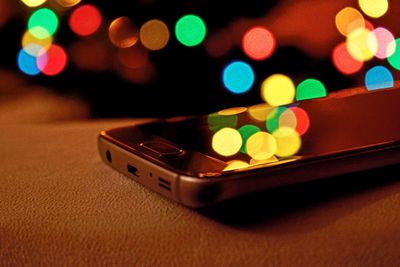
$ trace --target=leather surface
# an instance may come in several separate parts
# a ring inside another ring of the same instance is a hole
[[[352,174],[325,182],[268,192],[226,203],[220,206],[204,210],[191,210],[165,199],[132,181],[103,164],[97,154],[96,139],[98,132],[105,128],[126,125],[131,121],[94,121],[88,122],[41,124],[0,124],[0,266],[76,266],[99,265],[130,266],[400,266],[400,183],[398,179],[400,167],[391,167],[358,174]]]

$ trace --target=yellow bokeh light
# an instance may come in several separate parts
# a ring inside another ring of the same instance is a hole
[[[378,42],[375,34],[371,31],[365,28],[358,28],[350,33],[347,37],[346,43],[346,47],[350,55],[355,59],[359,61],[367,61],[373,58],[376,53],[377,53],[378,49]]]
[[[373,18],[378,18],[382,16],[388,11],[389,5],[388,0],[359,0],[358,2],[361,9],[365,14]]]
[[[238,160],[234,160],[229,162],[228,163],[228,164],[223,171],[228,171],[241,169],[246,168],[250,166],[249,164],[243,161]]]
[[[277,106],[289,104],[293,102],[295,95],[295,87],[291,79],[284,75],[280,74],[276,74],[267,78],[263,83],[261,89],[262,98],[269,104],[273,106]]]
[[[56,1],[60,6],[65,7],[72,7],[78,4],[82,0],[56,0]]]
[[[354,8],[348,7],[347,7],[338,12],[335,18],[335,23],[338,30],[342,35],[346,36],[351,32],[357,28],[364,27],[365,27],[365,21],[363,16],[359,11]]]
[[[22,41],[22,46],[27,53],[33,56],[38,56],[40,50],[44,48],[46,50],[48,50],[52,43],[52,36],[48,35],[47,38],[41,39],[38,38],[33,35],[30,31],[26,31],[23,36]]]
[[[47,1],[48,0],[21,0],[23,3],[29,7],[37,7],[41,5]]]
[[[258,165],[262,165],[272,163],[278,161],[278,159],[274,156],[273,156],[269,158],[264,160],[257,160],[253,158],[250,161],[250,165],[253,166]]]
[[[223,156],[231,156],[236,154],[239,152],[242,145],[242,138],[240,134],[236,129],[230,128],[224,128],[215,133],[212,139],[212,147],[216,153],[217,153]]]
[[[165,47],[167,44],[169,40],[170,34],[167,25],[163,22],[159,20],[155,19],[153,19],[143,24],[140,30],[140,39],[143,46],[150,50],[159,50]]]
[[[252,118],[258,121],[266,121],[267,118],[269,113],[275,108],[267,104],[258,104],[250,107],[249,106],[248,112]]]
[[[272,134],[276,141],[277,145],[277,149],[275,154],[280,157],[286,157],[295,155],[299,150],[301,147],[301,139],[299,134],[295,129],[288,127],[280,127]]]
[[[120,48],[126,48],[131,47],[137,42],[138,38],[138,32],[136,27],[131,20],[127,17],[120,17],[116,19],[110,24],[108,34],[111,42],[116,46]]]
[[[220,115],[237,115],[247,111],[247,108],[245,107],[232,107],[234,108],[230,108],[222,110],[217,113]]]
[[[246,145],[246,150],[249,156],[256,160],[266,160],[272,157],[276,152],[277,148],[277,144],[274,137],[270,134],[265,132],[258,132],[254,134],[247,140]]]

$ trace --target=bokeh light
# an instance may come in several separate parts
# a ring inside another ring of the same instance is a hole
[[[310,99],[319,98],[327,96],[326,88],[322,82],[316,79],[307,79],[303,81],[297,86],[296,93],[296,100],[300,101],[301,100],[305,100]]]
[[[229,162],[228,162],[226,167],[225,167],[223,171],[230,171],[235,170],[242,169],[246,168],[250,166],[249,164],[243,161],[238,160],[234,160]]]
[[[280,118],[283,112],[284,113],[288,108],[286,107],[275,107],[268,115],[266,121],[266,129],[271,133],[278,129],[280,125]]]
[[[72,7],[78,4],[82,0],[56,0],[56,1],[60,6],[65,7],[67,8]]]
[[[361,70],[364,64],[363,62],[355,59],[351,56],[347,49],[346,43],[343,42],[335,47],[332,54],[332,60],[337,70],[346,75],[350,75],[356,73]]]
[[[353,31],[347,36],[346,45],[348,51],[350,55],[354,58],[359,61],[367,61],[373,58],[376,53],[377,53],[378,49],[378,42],[375,34],[371,31],[365,28],[358,28]]]
[[[48,0],[21,0],[23,3],[29,7],[37,7],[45,3]]]
[[[354,30],[358,28],[364,28],[365,26],[365,22],[363,16],[357,9],[351,7],[347,7],[338,12],[335,18],[335,23],[338,30],[342,35],[346,36]]]
[[[215,133],[212,139],[212,147],[216,153],[217,153],[223,156],[230,156],[234,155],[238,153],[242,145],[242,138],[240,134],[236,129],[230,128],[224,128]]]
[[[132,46],[137,42],[138,38],[138,32],[137,28],[131,20],[127,17],[120,17],[114,20],[113,20],[109,27],[108,33],[110,41],[116,46],[122,48],[127,48]]]
[[[176,22],[175,28],[175,32],[177,40],[182,44],[186,46],[191,47],[199,45],[204,39],[206,35],[206,26],[202,19],[198,16],[194,15],[185,15]]]
[[[254,119],[258,121],[266,121],[268,114],[275,108],[265,103],[263,103],[261,104],[254,105],[248,108],[248,112],[250,116]]]
[[[394,81],[393,77],[391,73],[386,67],[382,66],[376,66],[372,68],[366,73],[365,80],[365,85],[368,90],[376,90],[381,89],[392,88],[394,85]]]
[[[212,57],[221,57],[225,55],[231,50],[233,46],[233,42],[229,32],[225,30],[219,30],[212,33],[213,34],[208,34],[206,39],[205,42],[205,48],[208,54]]]
[[[287,157],[295,155],[300,149],[301,147],[301,140],[300,136],[295,129],[288,127],[280,127],[272,134],[276,141],[277,147],[277,149],[275,154],[280,157]]]
[[[69,18],[69,25],[72,31],[76,34],[82,36],[86,36],[90,35],[94,33],[98,30],[101,25],[102,21],[102,16],[98,8],[93,5],[88,4],[77,7],[73,12]]]
[[[395,51],[389,58],[388,56],[388,61],[391,66],[397,70],[400,70],[400,38],[397,38],[394,45],[390,45],[395,47]]]
[[[118,62],[125,67],[129,68],[134,69],[142,67],[148,63],[149,62],[148,55],[148,51],[141,46],[137,45],[127,48],[119,48],[117,54]]]
[[[378,48],[375,54],[376,57],[380,59],[384,59],[391,56],[395,52],[396,48],[396,44],[395,39],[393,35],[390,31],[385,28],[381,27],[378,27],[372,32],[376,37],[378,44]]]
[[[30,31],[26,31],[23,36],[22,41],[22,46],[25,51],[29,54],[33,56],[38,56],[40,50],[43,48],[47,50],[47,49],[51,46],[53,38],[49,34],[47,38],[40,39],[34,36]]]
[[[306,111],[303,109],[299,107],[291,107],[288,109],[295,113],[296,119],[296,125],[295,129],[301,136],[305,134],[308,130],[310,126],[310,120],[308,115]],[[281,128],[284,125],[280,125]]]
[[[261,131],[262,130],[258,127],[254,125],[246,124],[248,125],[244,125],[238,129],[238,130],[242,137],[243,142],[240,152],[244,153],[248,153],[246,151],[246,144],[249,137],[256,133]]]
[[[276,153],[277,149],[277,144],[275,139],[271,134],[264,132],[258,132],[249,137],[246,143],[246,151],[249,156],[256,160],[265,160],[270,158]]]
[[[222,115],[217,113],[213,113],[213,114],[208,115],[207,121],[208,123],[208,127],[212,132],[216,132],[222,129],[223,128],[236,128],[237,126],[238,120],[238,116],[236,115]]]
[[[263,99],[269,104],[273,106],[277,106],[289,104],[293,102],[295,95],[295,87],[292,81],[288,76],[280,74],[274,74],[266,79],[262,84],[261,89],[261,94]]]
[[[262,27],[257,26],[249,30],[244,34],[242,42],[242,46],[243,50],[247,56],[254,60],[263,60],[271,56],[274,51],[276,46],[276,42],[274,37],[270,31]]]
[[[389,5],[388,0],[358,0],[359,5],[362,11],[367,15],[374,18],[378,18],[382,16],[388,11]]]
[[[47,51],[44,49],[42,50],[37,58],[37,65],[41,72],[46,75],[49,76],[53,76],[57,75],[63,71],[67,63],[67,56],[63,48],[57,45],[52,45]]]
[[[237,94],[245,93],[250,90],[254,82],[255,77],[253,70],[250,65],[244,62],[240,61],[235,61],[230,63],[224,68],[222,78],[224,86],[231,92]]]
[[[245,107],[234,107],[230,108],[219,111],[218,112],[219,115],[237,115],[243,113],[247,111],[247,108]]]
[[[18,54],[17,61],[19,69],[24,73],[28,75],[33,76],[37,75],[40,73],[40,69],[37,66],[36,61],[36,57],[29,54],[23,49],[22,48]]]
[[[269,158],[264,160],[257,160],[252,158],[250,161],[250,166],[261,165],[263,165],[273,163],[278,161],[277,157],[273,156]]]
[[[50,36],[54,35],[58,27],[58,19],[55,13],[51,10],[47,8],[43,8],[36,10],[30,17],[28,23],[28,29],[31,33],[33,35],[37,38],[40,39],[44,39],[49,37]]]
[[[295,129],[296,129],[297,125],[297,118],[295,112],[289,108],[287,108],[287,109],[283,111],[279,117],[278,126],[279,124],[278,128],[283,127],[289,127]]]
[[[162,20],[154,19],[149,21],[142,25],[140,29],[140,39],[143,46],[150,50],[156,51],[164,48],[167,44],[169,40],[170,36],[169,30],[166,24]]]

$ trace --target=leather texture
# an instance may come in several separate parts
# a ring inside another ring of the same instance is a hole
[[[400,266],[400,196],[399,167],[391,167],[342,177],[311,185],[306,185],[264,193],[232,201],[217,207],[201,210],[191,210],[166,199],[121,175],[101,162],[97,152],[96,140],[98,132],[103,129],[131,124],[132,120],[69,122],[46,124],[0,124],[0,266],[86,266],[90,265],[111,266]]]

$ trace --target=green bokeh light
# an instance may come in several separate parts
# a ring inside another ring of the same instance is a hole
[[[297,86],[296,93],[296,99],[297,101],[311,99],[325,97],[327,94],[325,87],[321,81],[314,79],[306,79]]]
[[[28,24],[28,29],[31,33],[31,34],[37,38],[42,39],[48,38],[50,36],[54,35],[58,27],[58,19],[55,13],[51,10],[47,8],[41,8],[34,12],[29,19]]]
[[[243,142],[242,146],[240,150],[242,153],[246,153],[246,143],[249,138],[254,134],[261,131],[262,130],[258,127],[257,126],[248,124],[249,125],[245,125],[239,128],[239,132],[242,137]]]
[[[206,27],[202,19],[195,15],[186,15],[180,18],[176,24],[175,29],[176,38],[177,38],[179,42],[186,46],[190,47],[198,45],[203,41],[206,35]]]
[[[273,109],[267,116],[266,124],[266,128],[271,134],[279,128],[279,121],[281,114],[289,108],[281,106]]]
[[[393,55],[391,55],[388,59],[388,61],[393,68],[397,70],[400,70],[400,38],[398,38],[395,43],[396,47],[396,49]]]

